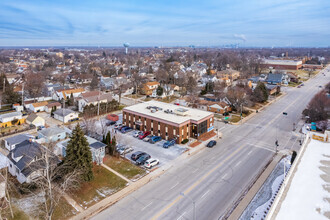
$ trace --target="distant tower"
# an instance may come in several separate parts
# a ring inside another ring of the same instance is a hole
[[[123,45],[125,48],[125,52],[127,55],[128,51],[129,43],[124,43]]]

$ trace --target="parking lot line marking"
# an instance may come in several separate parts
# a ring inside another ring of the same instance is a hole
[[[203,176],[192,185],[186,190],[183,192],[185,196],[187,194],[195,188],[205,179],[213,173],[220,167],[226,163],[227,161],[233,157],[245,147],[245,145],[243,145],[233,152],[226,158],[216,166]],[[176,197],[174,201],[173,201],[159,212],[150,219],[155,220],[157,219],[164,213],[180,200],[184,197],[180,195]]]
[[[177,220],[181,219],[186,213],[185,211],[183,214],[182,212],[182,216],[181,214]]]
[[[242,161],[238,161],[240,162],[236,163],[235,167],[239,166],[240,165]]]
[[[142,211],[151,205],[153,202],[150,202],[150,203],[141,209],[141,211]]]
[[[179,183],[178,181],[177,183],[170,188],[170,190],[171,190],[176,187]]]
[[[209,189],[208,191],[204,193],[201,197],[202,198],[206,196],[210,191]]]

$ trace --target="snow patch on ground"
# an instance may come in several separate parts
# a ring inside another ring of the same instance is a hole
[[[280,161],[276,166],[263,185],[245,210],[239,220],[244,220],[248,219],[259,220],[264,219],[268,212],[283,182],[284,174],[284,164],[285,166],[285,173],[287,173],[290,168],[290,162],[291,156],[288,156]]]

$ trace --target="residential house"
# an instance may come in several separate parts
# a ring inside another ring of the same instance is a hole
[[[32,112],[37,113],[35,112],[40,112],[45,111],[45,108],[48,103],[47,101],[43,101],[41,102],[33,103],[29,105],[29,108]]]
[[[240,77],[240,73],[239,71],[228,68],[228,69],[220,71],[217,73],[217,77],[221,79],[228,79],[232,81],[236,80]]]
[[[294,74],[292,73],[288,73],[288,75],[290,82],[298,83],[299,81],[298,77]]]
[[[55,110],[61,109],[62,107],[61,103],[57,102],[54,102],[50,103],[45,106],[45,110],[47,113],[51,113],[53,107],[54,108],[55,106]]]
[[[207,106],[207,110],[215,113],[223,114],[227,112],[231,111],[231,107],[226,103],[224,102],[218,102]]]
[[[24,109],[25,108],[18,103],[15,104],[13,104],[13,109],[14,107],[15,111],[20,112],[22,112]]]
[[[28,124],[32,124],[37,127],[41,126],[45,126],[45,119],[41,117],[34,113],[30,114],[26,119],[26,123]]]
[[[202,82],[205,87],[205,84],[210,83],[214,83],[220,80],[214,75],[204,75],[201,80],[201,84]]]
[[[287,74],[278,73],[274,74],[273,73],[269,73],[267,76],[266,82],[269,84],[275,85],[278,84],[283,84],[287,85],[290,81],[290,80]]]
[[[20,112],[9,112],[11,113],[0,114],[0,127],[9,127],[13,125],[12,123],[15,122],[15,124],[23,124],[25,122],[25,118],[22,118],[22,113]]]
[[[59,109],[54,112],[54,118],[61,121],[65,123],[77,120],[79,119],[79,114],[76,112],[69,109]]]
[[[102,164],[104,159],[105,154],[105,150],[106,144],[103,143],[95,139],[85,135],[86,138],[89,144],[90,149],[92,154],[92,158],[93,162],[98,164]],[[66,139],[66,140],[60,142],[56,144],[55,152],[53,152],[57,155],[60,155],[64,157],[66,156],[66,148],[70,139]]]
[[[42,156],[42,152],[45,148],[39,144],[31,140],[26,140],[16,145],[14,149],[10,151],[7,156],[9,160],[9,166],[8,168],[9,172],[12,176],[16,176],[20,184],[25,182],[30,183],[34,180],[44,175],[44,170],[40,164],[39,160]]]
[[[106,88],[107,89],[115,89],[117,88],[116,83],[116,79],[109,77],[105,77],[101,76],[100,79],[100,84],[101,86]]]
[[[101,103],[106,103],[111,101],[113,99],[111,93],[104,93],[104,94],[98,91],[92,91],[90,92],[82,93],[78,98],[78,108],[79,112],[83,112],[85,106],[93,104],[93,105],[97,105],[99,101]]]
[[[8,138],[4,140],[5,146],[9,151],[13,150],[17,144],[18,144],[26,140],[28,140],[32,138],[34,138],[34,136],[26,134],[18,134],[20,135],[16,135]]]
[[[67,132],[63,129],[55,126],[56,127],[51,127],[38,131],[38,139],[43,139],[39,142],[44,142],[48,143],[52,142],[56,142],[60,140],[64,140],[66,137]]]
[[[159,82],[154,81],[152,82],[148,82],[144,84],[141,90],[141,93],[145,95],[150,95],[148,96],[152,95],[153,91],[157,89],[160,84]]]
[[[272,95],[276,93],[279,93],[280,91],[280,87],[279,85],[265,84],[266,88],[267,89],[269,94]]]
[[[71,89],[55,91],[52,96],[53,99],[56,100],[61,101],[62,99],[66,100],[66,99],[70,98],[71,94],[72,94],[74,98],[78,97],[79,95],[85,91],[84,88],[79,88],[75,89]]]

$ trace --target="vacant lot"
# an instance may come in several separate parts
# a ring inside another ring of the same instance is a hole
[[[73,208],[64,198],[61,198],[58,205],[55,209],[53,214],[52,219],[57,220],[65,219],[69,219],[71,216],[75,215],[78,211]]]
[[[128,160],[120,157],[121,158],[106,156],[105,161],[104,163],[108,166],[121,174],[129,179],[136,179],[145,174],[146,172],[145,170],[133,164]]]
[[[80,189],[69,194],[79,205],[85,209],[90,206],[108,196],[120,190],[126,186],[127,182],[122,179],[116,175],[104,168],[100,166],[93,166],[94,179],[89,182],[85,182],[81,184]]]

